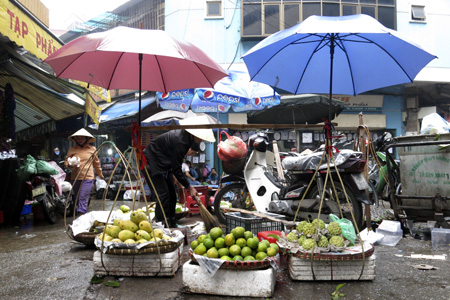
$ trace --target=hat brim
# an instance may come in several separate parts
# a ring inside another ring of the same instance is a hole
[[[79,136],[83,136],[87,138],[87,143],[92,143],[96,141],[96,138],[90,133],[85,129],[83,128],[73,134],[69,137],[68,138],[69,141],[76,142],[74,138],[74,137]]]
[[[215,142],[216,140],[213,133],[212,129],[187,129],[185,130],[194,136],[201,139],[205,141],[211,142]]]

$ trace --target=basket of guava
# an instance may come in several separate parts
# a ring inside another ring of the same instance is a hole
[[[190,243],[189,255],[193,262],[201,264],[220,265],[220,269],[236,269],[249,270],[264,269],[270,267],[272,260],[277,260],[279,248],[277,244],[270,243],[266,240],[261,241],[249,231],[245,231],[244,227],[236,227],[228,234],[224,235],[221,228],[217,227],[211,229],[209,233],[201,235]]]

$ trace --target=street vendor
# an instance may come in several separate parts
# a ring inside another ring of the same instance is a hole
[[[96,173],[102,180],[104,178],[99,160],[96,154],[96,147],[89,144],[95,142],[95,137],[86,130],[82,128],[70,136],[68,140],[76,143],[68,151],[67,155],[65,158],[65,166],[72,169],[70,181],[74,187],[72,192],[75,196],[79,194],[78,202],[77,215],[81,215],[87,212],[87,208],[89,204],[91,190],[94,182],[94,168]],[[90,159],[94,155],[93,160]]]
[[[157,200],[155,215],[155,222],[162,222],[166,226],[164,219],[163,210],[166,217],[169,227],[177,227],[176,222],[175,213],[177,198],[172,175],[173,174],[180,184],[189,190],[190,195],[193,197],[198,194],[197,190],[190,184],[182,170],[183,159],[187,155],[189,150],[199,151],[199,145],[202,140],[213,142],[215,141],[214,135],[211,129],[179,129],[166,132],[150,142],[143,151],[147,161],[146,168],[150,177],[149,179],[146,172],[144,172],[147,182],[153,193],[153,186],[161,202],[162,208]],[[207,124],[207,117],[193,117],[180,120],[180,125],[196,125]]]

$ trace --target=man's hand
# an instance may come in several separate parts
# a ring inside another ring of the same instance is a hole
[[[190,195],[193,197],[198,195],[198,193],[196,189],[192,186],[190,186],[189,189]]]

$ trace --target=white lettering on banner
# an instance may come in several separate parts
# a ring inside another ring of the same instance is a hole
[[[195,111],[202,112],[216,112],[216,108],[213,106],[196,106],[195,109]]]
[[[177,91],[174,91],[169,93],[169,98],[172,99],[177,99],[189,97],[189,90],[181,90]]]
[[[344,96],[338,95],[333,97],[333,99],[343,101],[345,104],[344,110],[352,110],[373,111],[377,111],[382,110],[383,102],[383,96],[375,95],[368,95],[348,96]]]
[[[240,99],[240,97],[235,97],[228,95],[216,93],[217,99],[217,101],[222,102],[224,102],[230,104],[235,104],[239,103]]]

